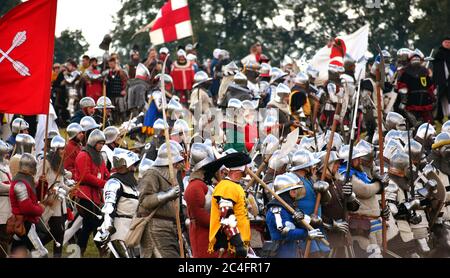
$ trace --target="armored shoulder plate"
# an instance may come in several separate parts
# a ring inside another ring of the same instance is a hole
[[[17,199],[17,201],[21,202],[29,198],[29,197],[26,185],[22,182],[18,181],[14,187],[14,192]]]

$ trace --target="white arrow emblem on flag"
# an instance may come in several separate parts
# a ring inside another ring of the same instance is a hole
[[[0,64],[5,59],[7,59],[13,66],[13,67],[20,75],[25,76],[31,76],[30,71],[29,73],[29,68],[19,61],[13,60],[9,55],[14,49],[22,44],[26,41],[26,31],[22,31],[17,33],[13,40],[11,47],[5,53],[1,48],[0,51]]]

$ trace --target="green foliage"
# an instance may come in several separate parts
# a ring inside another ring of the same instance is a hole
[[[450,4],[448,0],[381,0],[381,8],[370,8],[364,0],[347,0],[343,1],[321,0],[300,1],[296,0],[270,0],[266,1],[230,0],[191,0],[189,2],[195,37],[195,41],[199,41],[199,52],[202,58],[210,57],[213,49],[217,47],[227,49],[235,59],[246,55],[251,44],[258,40],[264,44],[264,53],[268,54],[276,61],[280,61],[285,53],[298,57],[305,53],[312,55],[316,49],[323,46],[330,35],[334,36],[355,31],[366,23],[371,25],[370,49],[375,51],[376,43],[391,50],[406,47],[419,47],[425,52],[438,45],[441,38],[448,32]],[[114,31],[115,44],[120,48],[129,50],[135,43],[144,54],[150,46],[148,33],[141,34],[131,41],[134,32],[151,21],[166,0],[122,0],[123,6],[116,18],[117,27]],[[178,45],[192,42],[192,38],[188,38],[167,45],[172,50]],[[423,15],[414,18],[412,13],[415,9],[420,11]],[[274,24],[280,20],[285,23],[281,26]]]
[[[61,63],[65,62],[68,58],[72,58],[78,60],[89,48],[89,44],[87,43],[80,30],[71,31],[67,30],[63,30],[60,37],[55,38],[55,44],[54,63],[58,62]]]
[[[0,17],[7,13],[7,12],[15,6],[21,3],[21,1],[19,0],[3,0],[1,1],[0,2]]]

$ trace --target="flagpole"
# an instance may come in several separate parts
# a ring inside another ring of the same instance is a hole
[[[164,128],[165,141],[167,148],[168,157],[169,165],[168,164],[169,170],[170,181],[173,187],[177,183],[175,175],[174,166],[173,162],[172,155],[170,140],[168,127]],[[184,250],[181,226],[179,201],[178,197],[173,203],[175,208],[176,218],[176,222],[178,237],[180,253],[180,257],[184,259]],[[165,59],[163,64],[162,73],[160,79],[161,85],[162,101],[163,117],[165,124],[167,122],[166,108],[167,104],[165,92],[166,92],[164,84],[165,80],[165,72],[166,64],[170,54],[168,54]]]
[[[49,115],[49,110],[46,115],[45,133],[44,136],[44,148],[43,161],[43,165],[42,172],[40,180],[40,184],[42,187],[40,193],[40,200],[44,200],[44,189],[46,177],[45,176],[46,162],[48,147],[47,149],[48,144],[47,139],[48,141],[48,135]]]

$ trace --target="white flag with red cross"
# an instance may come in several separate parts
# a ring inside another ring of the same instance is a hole
[[[152,44],[155,45],[171,42],[180,39],[188,37],[193,35],[192,26],[190,18],[190,14],[187,0],[168,0],[161,9],[153,23],[150,32],[150,39]]]

